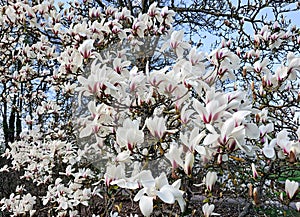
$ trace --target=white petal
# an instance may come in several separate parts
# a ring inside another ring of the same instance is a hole
[[[205,147],[198,145],[197,145],[193,148],[201,155],[207,155],[207,153]]]
[[[142,189],[135,195],[134,200],[134,201],[138,201],[139,200],[143,197],[146,192],[146,189],[144,188]]]
[[[172,185],[174,188],[179,189],[181,185],[181,179],[179,179],[175,181]]]
[[[285,188],[286,192],[291,200],[291,198],[292,198],[298,189],[299,183],[294,181],[291,181],[287,179],[285,183]]]
[[[83,138],[91,135],[92,131],[92,127],[90,124],[88,125],[82,130],[81,131],[79,137],[79,138]]]
[[[275,156],[275,152],[274,148],[270,147],[266,147],[266,145],[263,149],[263,153],[266,157],[271,159]]]
[[[297,202],[296,205],[297,210],[300,212],[300,202]]]
[[[161,175],[155,179],[155,183],[158,190],[159,189],[166,185],[169,185],[167,177],[165,173],[163,173],[165,172],[161,173]]]
[[[144,216],[150,216],[153,210],[153,198],[151,197],[146,196],[142,196],[140,199],[139,206],[141,211]]]
[[[157,196],[164,202],[169,204],[173,204],[175,201],[175,199],[173,195],[170,190],[172,189],[169,188],[164,186],[161,190],[157,192]]]
[[[252,123],[248,123],[246,124],[245,125],[246,134],[249,138],[254,139],[255,139],[259,137],[260,133],[259,129],[256,124]]]
[[[181,209],[181,212],[183,212],[185,208],[185,202],[183,198],[184,197],[181,197],[177,198],[177,200]]]

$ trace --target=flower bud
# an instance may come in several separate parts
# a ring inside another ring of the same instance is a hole
[[[289,154],[289,161],[290,163],[294,163],[298,160],[296,158],[296,154],[295,151],[296,153],[295,147],[292,147]]]
[[[247,71],[245,67],[244,66],[242,73],[243,77],[246,77],[247,73]]]
[[[258,187],[254,188],[253,193],[253,201],[254,205],[259,205],[260,203],[260,198],[258,188],[256,188]]]
[[[283,201],[284,200],[284,196],[282,191],[280,194],[280,200]]]
[[[255,165],[253,162],[251,165],[252,170],[253,178],[256,179],[258,178],[258,174],[256,170]]]
[[[249,197],[252,197],[253,195],[253,186],[250,182],[248,185],[248,191]]]
[[[258,114],[255,115],[256,123],[259,123],[260,121],[260,115]]]

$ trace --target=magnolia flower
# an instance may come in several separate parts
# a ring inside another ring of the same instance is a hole
[[[224,104],[220,103],[217,99],[214,99],[208,102],[205,107],[197,100],[195,99],[193,99],[193,107],[199,115],[200,116],[200,120],[201,118],[205,124],[211,123],[215,121],[220,117],[222,113],[225,109],[226,108],[226,104]]]
[[[227,78],[234,80],[235,78],[233,71],[239,68],[240,60],[238,56],[226,48],[221,48],[223,49],[219,49],[212,51],[209,57],[210,60],[213,65],[217,66],[216,69],[213,74],[207,74],[207,75],[206,79],[210,80],[214,80],[216,75],[220,76],[223,81]]]
[[[172,165],[172,169],[176,169],[179,166],[183,167],[183,161],[180,156],[181,156],[182,152],[183,152],[182,147],[179,147],[178,149],[178,145],[176,143],[172,143],[170,146],[170,147],[169,151],[165,154],[165,156],[169,161],[170,159],[170,161]]]
[[[215,208],[214,204],[209,205],[207,202],[206,205],[205,203],[202,207],[202,210],[204,214],[205,217],[208,217],[212,215],[219,215],[221,214],[213,213],[214,208]]]
[[[80,52],[84,59],[86,59],[90,57],[91,57],[92,53],[92,52],[94,41],[93,39],[89,39],[87,40],[86,40],[79,46],[78,51]]]
[[[190,48],[190,44],[186,42],[183,41],[184,33],[183,29],[182,31],[174,31],[171,35],[170,44],[166,43],[162,46],[161,51],[163,51],[169,46],[173,49],[178,57],[179,58],[181,58],[183,56],[184,50],[188,49]]]
[[[177,31],[173,32],[171,36],[170,47],[174,49],[178,57],[181,57],[183,55],[184,49],[187,49],[191,46],[186,42],[182,42],[184,36],[184,32],[183,30],[181,31]]]
[[[130,151],[128,150],[126,151],[125,151],[118,153],[117,157],[115,159],[116,162],[126,162],[130,161]]]
[[[186,104],[186,106],[185,104],[181,110],[180,117],[180,121],[181,119],[182,124],[187,124],[189,122],[190,118],[190,117],[194,112],[195,111],[191,109],[187,109],[189,105],[190,104]]]
[[[194,154],[192,152],[188,151],[186,154],[185,159],[184,169],[185,173],[189,176],[192,174],[192,170],[194,162]]]
[[[152,3],[149,7],[147,14],[151,17],[156,17],[158,19],[160,18],[159,14],[160,16],[159,8],[157,8],[157,2],[153,2],[155,3]]]
[[[264,59],[264,60],[260,62],[260,61],[255,62],[254,65],[253,69],[256,73],[260,73],[265,72],[271,73],[267,66],[268,66],[268,65],[270,61],[269,59]]]
[[[136,36],[136,35],[140,37],[141,38],[145,37],[144,36],[145,29],[147,28],[145,24],[143,24],[145,23],[139,20],[140,19],[135,19],[132,26],[132,34]]]
[[[123,74],[127,77],[129,73],[127,69],[126,68],[130,65],[130,61],[125,61],[121,62],[123,61],[119,58],[115,58],[113,62],[113,68],[116,73],[120,74],[124,73]]]
[[[133,120],[133,121],[128,118],[123,122],[123,127],[119,127],[116,131],[116,140],[117,144],[121,147],[127,147],[128,150],[132,151],[135,146],[135,145],[140,144],[144,141],[144,134],[142,130],[139,130],[139,121],[137,120]]]
[[[136,195],[134,198],[134,201],[139,201],[139,206],[141,211],[144,216],[150,216],[153,210],[153,199],[156,199],[158,197],[164,202],[170,204],[174,204],[176,199],[179,204],[182,212],[184,210],[185,202],[183,198],[183,192],[179,190],[180,184],[181,186],[181,181],[179,180],[176,181],[171,185],[168,184],[168,180],[165,173],[162,173],[158,178],[154,179],[149,171],[148,173],[141,177],[141,183],[143,187]]]
[[[117,179],[123,178],[125,177],[125,173],[124,166],[122,165],[114,166],[116,165],[108,165],[106,171],[105,176],[104,174],[105,179],[105,183],[108,187],[109,186],[111,182]]]
[[[251,165],[253,177],[255,180],[258,176],[258,174],[256,170],[255,165],[253,162]]]
[[[276,144],[277,140],[275,139],[273,139],[269,144],[267,139],[266,142],[265,141],[264,146],[262,150],[264,155],[268,158],[272,159],[277,156],[275,154],[275,150],[274,148]]]
[[[267,134],[273,131],[274,129],[274,124],[272,123],[270,123],[266,125],[262,125],[259,127],[260,133],[261,142],[264,143],[265,143],[267,138]]]
[[[289,199],[292,199],[298,189],[299,183],[295,181],[291,181],[287,179],[285,183],[285,190],[287,194]]]
[[[163,117],[159,117],[155,116],[156,117],[146,119],[146,125],[152,135],[153,136],[159,138],[157,139],[161,139],[164,136],[167,131],[165,123],[165,119]]]
[[[208,190],[211,191],[213,186],[217,180],[217,174],[218,173],[214,172],[209,171],[206,176],[205,179],[205,183]]]
[[[298,211],[299,213],[300,211],[300,202],[297,202],[296,204],[296,208]]]
[[[288,135],[287,129],[286,131],[285,129],[281,131],[277,134],[276,140],[277,138],[277,145],[282,148],[283,153],[288,155],[290,154],[291,146],[292,148],[292,143],[289,138]]]
[[[299,72],[300,70],[300,65],[299,60],[300,62],[300,57],[296,57],[294,53],[290,52],[289,52],[287,56],[288,63],[287,70],[288,75],[288,79],[293,80],[297,79],[297,72]]]
[[[201,53],[198,53],[196,48],[194,46],[190,51],[189,56],[188,54],[189,61],[193,66],[198,65],[199,69],[203,69],[204,72],[205,67],[203,63],[201,62],[204,62],[205,57],[204,53],[200,52]]]
[[[206,136],[205,131],[201,131],[203,132],[199,133],[199,128],[197,127],[195,127],[190,133],[189,135],[181,133],[180,134],[180,139],[184,145],[186,149],[187,149],[191,152],[194,152],[195,147],[199,144],[202,139]]]
[[[176,13],[172,10],[169,10],[167,6],[166,6],[162,8],[161,11],[161,16],[163,19],[164,20],[159,20],[160,22],[164,22],[166,26],[167,25],[171,25],[173,21],[173,17],[175,14]]]

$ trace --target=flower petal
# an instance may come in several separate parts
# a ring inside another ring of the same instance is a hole
[[[150,216],[153,210],[153,198],[151,197],[146,196],[142,196],[140,199],[139,206],[141,211],[144,216]]]
[[[164,186],[161,190],[157,192],[157,196],[164,202],[169,204],[173,204],[175,201],[175,199],[171,191],[172,189],[166,186]]]

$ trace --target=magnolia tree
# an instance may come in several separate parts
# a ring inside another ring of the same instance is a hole
[[[234,43],[226,40],[216,49],[209,53],[201,52],[184,40],[184,30],[175,31],[172,26],[175,13],[167,7],[159,8],[156,2],[148,6],[148,11],[137,13],[124,7],[119,10],[112,7],[93,7],[94,3],[86,1],[67,4],[50,2],[17,1],[2,2],[0,19],[1,31],[1,94],[5,150],[1,160],[2,198],[0,202],[1,214],[15,216],[154,216],[178,214],[194,216],[226,215],[221,211],[242,216],[257,212],[261,206],[265,209],[276,207],[281,211],[297,215],[300,210],[299,179],[300,168],[299,87],[300,61],[297,51],[287,49],[285,56],[276,57],[276,50],[293,47],[299,48],[300,40],[299,31],[295,28],[288,30],[281,28],[278,22],[264,26],[249,38],[249,47],[239,47]],[[272,62],[271,56],[282,59],[281,63]],[[233,203],[237,208],[228,210]]]

